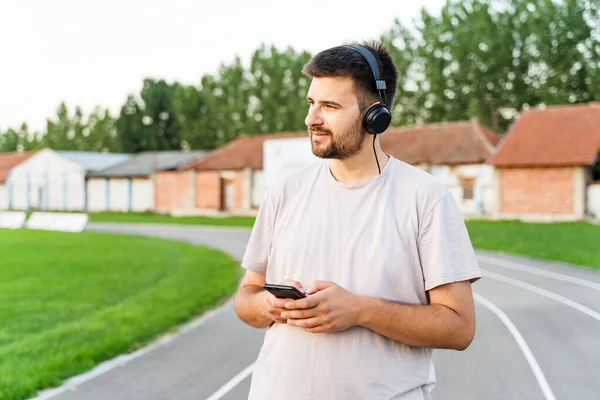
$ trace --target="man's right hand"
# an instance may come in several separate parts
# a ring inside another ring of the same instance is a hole
[[[287,311],[284,306],[289,299],[276,298],[273,294],[265,290],[263,293],[263,295],[265,306],[264,311],[264,315],[270,319],[276,322],[283,323],[287,323],[286,319],[281,318],[281,312]],[[293,280],[284,280],[278,284],[294,286],[299,289],[302,293],[306,293],[306,290],[302,286],[300,282]]]

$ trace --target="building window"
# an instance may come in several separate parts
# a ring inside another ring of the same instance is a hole
[[[472,178],[462,178],[461,181],[461,185],[463,192],[463,200],[470,200],[474,199],[474,186],[475,180]]]

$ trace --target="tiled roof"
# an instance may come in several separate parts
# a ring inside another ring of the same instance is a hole
[[[212,170],[236,170],[248,168],[260,171],[263,167],[263,144],[265,140],[270,139],[304,137],[309,137],[306,131],[300,132],[290,132],[256,135],[241,136],[235,139],[221,147],[212,151],[201,159],[183,166],[179,169]]]
[[[5,182],[11,170],[18,165],[23,162],[36,153],[36,151],[27,151],[25,152],[0,152],[0,183]]]
[[[566,166],[591,165],[600,150],[600,102],[592,102],[586,104],[551,106],[541,109],[540,108],[524,110],[509,130],[491,161],[496,167],[506,167],[529,166],[533,167],[548,166]]]
[[[500,139],[500,135],[482,125],[476,118],[466,121],[446,122],[404,127],[391,127],[380,136],[382,149],[396,158],[413,165],[425,164],[434,165],[452,165],[482,163],[486,162],[493,153],[495,147]]]

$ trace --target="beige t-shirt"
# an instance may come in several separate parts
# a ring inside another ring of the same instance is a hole
[[[319,160],[314,164],[290,175],[269,189],[261,206],[242,263],[243,268],[259,273],[266,273],[267,283],[278,283],[286,279],[298,280],[308,290],[315,280],[332,281],[354,293],[414,304],[427,304],[427,290],[449,282],[480,279],[481,275],[461,213],[448,190],[433,176],[391,156],[381,174],[359,183],[344,183],[334,180],[327,160]],[[435,381],[431,349],[418,348],[393,341],[368,329],[356,326],[344,331],[325,333],[307,333],[301,328],[276,322],[267,332],[253,373],[249,400],[332,400],[336,399],[371,400],[428,400]]]

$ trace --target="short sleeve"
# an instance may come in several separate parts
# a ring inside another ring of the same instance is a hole
[[[258,273],[265,274],[267,269],[268,259],[272,241],[276,214],[277,210],[273,191],[268,191],[260,205],[256,218],[242,261],[241,266],[246,269]]]
[[[417,243],[425,284],[425,290],[429,290],[437,286],[449,283],[467,280],[474,282],[482,277],[465,223],[458,207],[451,194],[448,194],[439,201],[425,218],[420,228]]]

